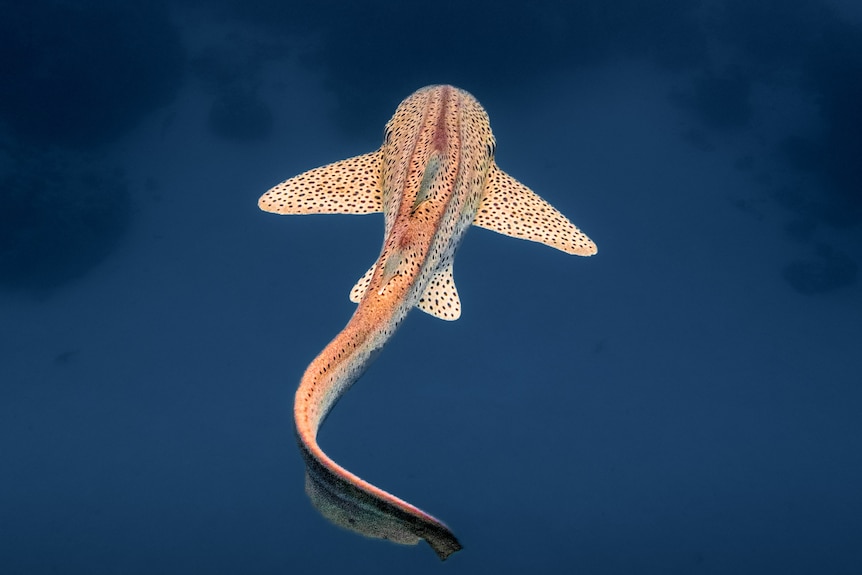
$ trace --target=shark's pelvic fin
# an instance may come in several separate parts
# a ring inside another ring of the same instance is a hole
[[[437,318],[449,321],[459,320],[461,313],[461,304],[453,278],[452,262],[436,272],[430,281],[417,305],[419,309]],[[371,281],[376,266],[376,262],[357,282],[352,289],[349,296],[352,303],[359,303],[364,295]]]
[[[372,278],[376,266],[376,262],[356,283],[351,290],[349,297],[351,302],[358,304],[367,290]]]
[[[304,172],[277,185],[265,193],[259,200],[259,207],[264,211],[281,214],[365,214],[383,211],[383,195],[381,185],[381,163],[383,155],[381,149],[374,152],[347,159]]]
[[[474,220],[474,225],[513,237],[539,242],[571,254],[586,256],[594,255],[597,251],[596,245],[581,231],[556,209],[528,188],[501,170],[496,164],[492,163],[488,173],[485,192]]]
[[[435,317],[449,321],[458,320],[461,314],[461,304],[454,281],[451,261],[445,267],[437,271],[430,281],[417,305],[419,309]]]

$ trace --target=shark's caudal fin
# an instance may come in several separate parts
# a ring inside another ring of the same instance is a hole
[[[306,492],[315,508],[328,520],[341,527],[368,537],[387,540],[404,545],[415,545],[422,539],[426,540],[441,560],[445,560],[453,553],[463,548],[450,529],[438,520],[409,504],[355,477],[347,480],[333,470],[337,469],[351,476],[326,458],[326,462],[316,459],[304,450],[306,461]]]
[[[492,163],[488,174],[485,192],[474,221],[475,225],[509,236],[539,242],[571,254],[586,256],[594,255],[597,251],[596,245],[581,231],[556,209],[528,188],[501,170],[496,164]]]

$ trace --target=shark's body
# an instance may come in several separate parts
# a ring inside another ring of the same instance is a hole
[[[450,86],[431,86],[419,90],[403,101],[386,127],[384,143],[377,151],[308,171],[273,188],[260,198],[259,205],[262,210],[284,214],[340,213],[357,214],[384,212],[385,238],[379,258],[351,291],[350,298],[359,305],[346,326],[307,368],[295,397],[294,414],[299,445],[306,463],[306,490],[318,510],[332,522],[365,535],[413,544],[425,538],[442,560],[462,547],[451,531],[441,522],[413,506],[357,477],[332,461],[316,443],[317,431],[335,402],[356,381],[414,306],[447,321],[460,317],[460,303],[452,275],[452,260],[467,228],[473,224],[508,235],[542,242],[572,254],[593,255],[597,249],[591,240],[548,203],[496,167],[494,160],[495,143],[485,111],[469,93]]]

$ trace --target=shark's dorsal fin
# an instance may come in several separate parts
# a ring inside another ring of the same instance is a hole
[[[539,242],[571,254],[587,256],[597,253],[596,245],[581,231],[556,209],[528,188],[501,170],[496,164],[492,163],[488,173],[485,191],[473,224],[509,236]]]
[[[431,279],[417,305],[419,309],[431,315],[444,320],[451,321],[457,320],[461,314],[461,304],[454,281],[451,261],[445,267],[437,271]]]
[[[259,207],[264,211],[281,214],[362,214],[383,212],[383,197],[381,185],[381,172],[382,150],[347,159],[304,172],[277,185],[265,193],[259,200]]]

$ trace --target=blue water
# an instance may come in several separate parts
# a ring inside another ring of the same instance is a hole
[[[862,568],[862,134],[862,10],[851,0],[686,1],[586,0],[579,2],[319,2],[302,7],[275,0],[140,2],[0,1],[0,516],[0,574],[341,573],[858,574]],[[320,443],[341,464],[446,521],[465,546],[442,566],[428,546],[404,547],[362,538],[326,523],[306,500],[291,419],[291,398],[304,368],[351,316],[348,291],[378,255],[382,216],[280,217],[258,211],[256,200],[270,186],[304,170],[378,147],[384,124],[402,98],[428,83],[451,83],[471,91],[490,113],[500,166],[554,204],[597,242],[599,255],[583,259],[478,229],[469,232],[454,264],[463,317],[449,324],[416,311],[328,420]]]

